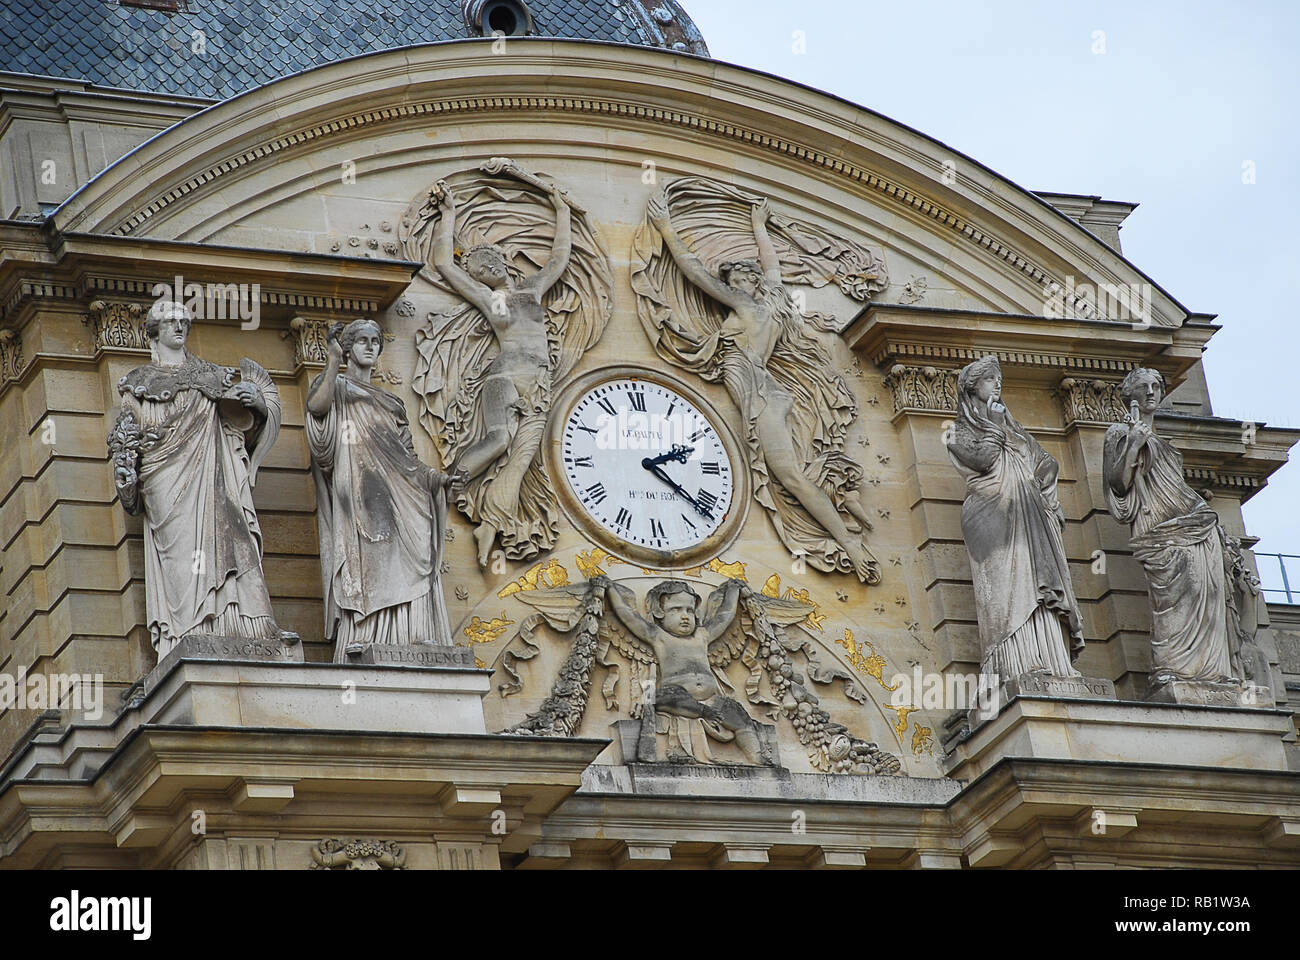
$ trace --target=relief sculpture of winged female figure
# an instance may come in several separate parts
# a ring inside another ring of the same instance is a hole
[[[833,318],[804,312],[788,285],[836,286],[855,299],[866,299],[887,284],[883,262],[868,250],[816,228],[774,214],[766,198],[698,177],[680,179],[650,198],[646,219],[634,237],[632,280],[641,321],[658,354],[668,362],[723,384],[744,417],[756,498],[766,509],[785,547],[820,571],[853,573],[865,584],[880,582],[879,564],[866,543],[871,524],[860,496],[863,469],[843,452],[846,434],[857,413],[856,401],[828,351],[812,330],[833,330]]]
[[[474,523],[479,564],[485,568],[497,543],[509,559],[527,560],[552,547],[558,534],[558,506],[540,456],[542,438],[555,390],[580,357],[598,341],[612,312],[612,272],[602,245],[582,210],[557,186],[519,168],[513,161],[496,157],[475,170],[440,180],[412,205],[403,220],[403,240],[407,255],[426,264],[425,277],[461,302],[449,312],[431,314],[428,325],[417,334],[417,361],[413,385],[420,403],[420,420],[436,444],[447,472],[465,472],[469,482],[455,497],[458,508]]]

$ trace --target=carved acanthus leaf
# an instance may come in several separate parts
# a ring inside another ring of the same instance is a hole
[[[0,385],[19,379],[27,365],[22,354],[21,338],[15,330],[0,330]]]
[[[146,308],[139,303],[114,301],[94,300],[88,306],[88,317],[82,321],[93,323],[97,350],[137,350],[148,351],[149,345],[144,327]]]
[[[957,408],[957,371],[930,366],[915,366],[895,364],[884,379],[885,385],[893,392],[895,413],[908,409],[955,413]]]
[[[328,356],[327,346],[330,325],[327,321],[313,320],[302,317],[294,317],[290,323],[289,332],[293,339],[294,349],[294,367],[305,365],[325,366]]]
[[[1067,377],[1061,380],[1057,392],[1061,400],[1067,426],[1079,422],[1107,424],[1122,421],[1127,411],[1118,382],[1094,379],[1088,380]]]

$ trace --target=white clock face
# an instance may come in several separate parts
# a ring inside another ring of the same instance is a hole
[[[669,387],[643,379],[613,379],[600,384],[582,394],[567,413],[560,442],[560,464],[574,495],[590,517],[624,543],[659,551],[682,551],[701,543],[717,532],[732,509],[735,488],[733,466],[718,431],[694,404]]]

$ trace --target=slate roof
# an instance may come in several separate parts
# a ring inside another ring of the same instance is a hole
[[[469,35],[459,0],[182,0],[184,12],[170,13],[124,5],[117,0],[0,0],[0,71],[86,80],[96,85],[220,100],[301,70],[364,53],[434,41],[462,39]],[[707,48],[690,18],[673,0],[527,0],[539,36],[598,40],[649,46],[674,46],[707,56]],[[192,55],[193,31],[203,31],[207,55]]]

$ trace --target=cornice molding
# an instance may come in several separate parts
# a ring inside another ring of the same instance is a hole
[[[285,78],[199,113],[123,158],[76,193],[54,216],[59,227],[133,235],[188,196],[223,182],[240,169],[326,139],[331,146],[374,127],[411,126],[443,115],[459,126],[474,120],[498,126],[506,118],[526,122],[568,114],[604,118],[592,126],[669,126],[693,138],[744,145],[751,156],[779,156],[784,167],[804,166],[812,178],[876,202],[913,223],[929,222],[980,261],[992,258],[1019,288],[1015,299],[1028,307],[1056,290],[1086,317],[1090,295],[1077,292],[1072,283],[1152,287],[1154,324],[1177,327],[1188,311],[1097,238],[1038,197],[930,138],[840,99],[768,75],[716,62],[685,60],[660,51],[617,49],[568,41],[537,39],[516,44],[507,57],[482,56],[475,43],[380,52]]]
[[[1087,299],[1066,290],[1067,281],[1042,267],[1000,239],[939,204],[891,180],[808,146],[727,122],[692,113],[597,97],[483,96],[419,102],[363,112],[311,126],[272,139],[212,165],[162,194],[147,206],[113,224],[108,233],[127,237],[175,202],[238,169],[303,144],[347,130],[414,117],[468,113],[477,116],[494,113],[532,112],[601,114],[646,120],[705,132],[765,149],[824,169],[871,189],[879,198],[914,210],[993,256],[1002,259],[1046,291],[1055,285],[1076,314],[1094,309]]]
[[[847,344],[886,372],[896,365],[957,368],[989,355],[997,356],[1007,375],[1015,368],[1017,376],[1040,381],[1056,389],[1063,375],[1088,379],[1103,378],[1118,380],[1138,366],[1156,367],[1176,386],[1200,357],[1202,345],[1216,329],[1211,327],[1179,328],[1138,327],[1121,323],[880,303],[868,305],[840,332]]]

